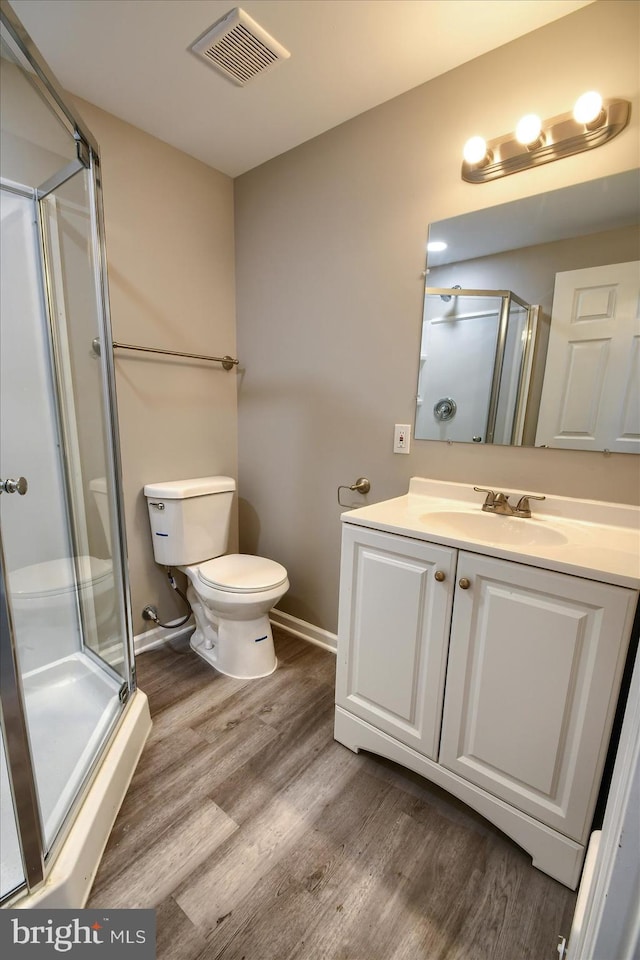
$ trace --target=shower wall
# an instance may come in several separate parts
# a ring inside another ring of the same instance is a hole
[[[471,441],[474,436],[480,437],[479,442],[485,442],[500,310],[500,299],[487,300],[455,297],[447,304],[437,296],[426,297],[420,358],[421,365],[418,392],[419,397],[414,436],[422,439]],[[440,399],[452,399],[458,408],[452,419],[439,422],[434,415],[434,407]]]
[[[29,510],[23,509],[18,495],[2,497],[2,526],[9,574],[37,562],[44,562],[71,554],[66,521],[66,511],[57,439],[58,435],[54,399],[48,360],[48,339],[38,266],[33,201],[1,190],[0,194],[1,212],[0,267],[2,278],[0,309],[2,347],[0,363],[0,406],[3,418],[3,428],[0,434],[0,459],[9,477],[28,477]],[[77,614],[72,602],[64,612],[67,627],[55,634],[48,645],[30,646],[28,636],[23,651],[26,669],[33,669],[72,653],[79,645]]]
[[[3,427],[0,439],[3,466],[10,476],[26,476],[29,481],[29,512],[21,511],[19,501],[13,504],[3,497],[3,532],[11,544],[12,567],[22,567],[34,562],[36,557],[48,560],[69,554],[69,542],[63,518],[65,513],[58,453],[55,440],[57,433],[55,407],[48,361],[48,338],[41,293],[41,281],[36,258],[37,252],[33,202],[26,198],[12,195],[3,190],[0,194],[1,212],[0,269],[2,275],[1,298],[2,337],[0,399],[3,415]],[[27,437],[38,437],[38,444],[24,442]],[[25,515],[32,518],[28,530],[24,525]]]

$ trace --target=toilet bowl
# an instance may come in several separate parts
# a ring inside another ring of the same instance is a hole
[[[221,673],[240,679],[257,679],[270,674],[278,667],[268,613],[289,589],[287,570],[274,560],[245,554],[226,554],[232,500],[236,481],[227,477],[208,477],[182,481],[173,481],[146,485],[144,491],[147,501],[156,562],[182,571],[188,578],[187,598],[193,610],[196,628],[190,642],[193,650]]]
[[[287,573],[284,567],[273,561],[249,555],[232,554],[208,561],[198,566],[178,567],[190,578],[187,596],[194,611],[197,626],[190,642],[193,649],[222,673],[239,679],[256,679],[271,674],[277,666],[269,615],[270,610],[281,598],[289,587]]]
[[[74,561],[70,558],[59,558],[22,567],[9,573],[12,612],[15,625],[21,671],[28,672],[68,655],[79,647],[81,633],[78,620],[78,607],[82,610],[85,618],[83,636],[90,643],[92,638],[100,637],[113,612],[114,598],[113,570],[111,561],[83,556]]]

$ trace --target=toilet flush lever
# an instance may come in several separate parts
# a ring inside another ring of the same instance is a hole
[[[165,504],[162,502],[157,502],[149,501],[150,505],[155,507],[159,510],[161,510],[161,511],[165,509]]]

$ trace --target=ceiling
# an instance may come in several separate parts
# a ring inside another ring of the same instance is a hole
[[[292,54],[291,58],[239,88],[190,52],[190,45],[216,21],[236,5],[238,0],[9,0],[61,84],[71,92],[233,177],[253,168],[343,122],[488,51],[587,5],[591,0],[323,0],[240,0],[243,9]]]

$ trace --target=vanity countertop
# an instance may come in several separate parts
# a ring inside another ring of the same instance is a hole
[[[531,520],[482,512],[484,494],[475,492],[472,485],[412,477],[407,495],[342,513],[342,521],[527,564],[640,590],[640,506],[546,495],[544,501],[531,500]],[[521,496],[537,491],[515,490],[498,485],[494,490],[506,492],[514,505]]]

